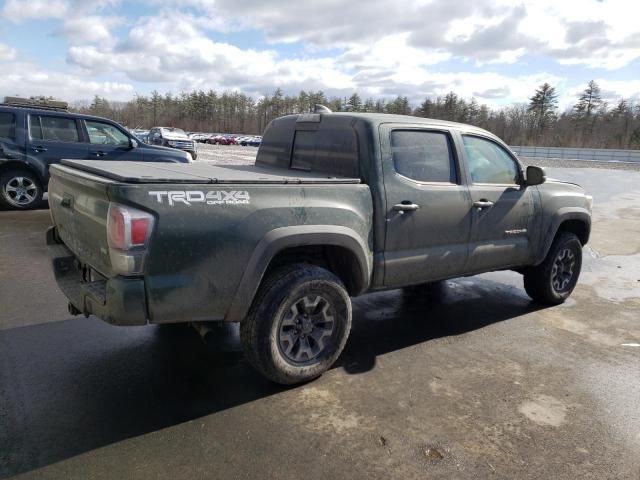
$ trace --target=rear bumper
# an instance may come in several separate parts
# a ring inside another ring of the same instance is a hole
[[[83,277],[82,266],[71,251],[61,241],[58,237],[54,227],[50,227],[47,231],[46,238],[49,254],[57,284],[72,306],[85,315],[94,315],[107,322],[116,325],[147,325],[147,316],[144,283],[143,279],[131,279],[123,277],[114,277],[106,280],[86,281]]]

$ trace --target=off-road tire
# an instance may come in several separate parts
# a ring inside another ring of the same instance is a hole
[[[568,232],[561,232],[556,236],[544,261],[537,266],[526,269],[523,275],[525,292],[536,302],[548,305],[555,305],[563,303],[571,294],[577,283],[580,274],[582,262],[582,244],[575,234]],[[570,276],[558,280],[559,263],[563,263],[564,259],[570,266]]]
[[[0,205],[6,208],[17,210],[29,210],[37,207],[41,204],[44,192],[39,180],[35,174],[27,170],[18,169],[16,170],[9,170],[0,174]],[[28,189],[27,195],[21,196],[21,199],[16,199],[15,194],[15,189],[19,186],[18,183],[21,183],[20,188]],[[12,188],[12,192],[8,191]]]
[[[277,383],[288,385],[309,381],[321,375],[337,360],[345,345],[351,328],[352,312],[350,298],[341,280],[326,269],[310,264],[298,263],[277,269],[267,275],[260,286],[248,315],[241,323],[240,332],[244,353],[250,364],[266,377]],[[294,312],[300,311],[300,301],[305,309],[322,308],[322,312],[312,311],[306,317],[305,329],[314,329],[306,332],[292,331],[299,326],[290,324],[293,322],[302,322]],[[291,358],[297,350],[298,355],[310,357],[312,345],[319,349],[315,357],[296,361]],[[291,335],[297,335],[297,343],[287,341]],[[331,325],[331,333],[329,337],[324,336],[328,330],[327,325]],[[316,302],[316,306],[306,304],[309,299]],[[320,343],[314,339],[321,334]]]

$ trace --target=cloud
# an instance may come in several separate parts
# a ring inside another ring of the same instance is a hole
[[[503,86],[496,88],[490,88],[486,90],[482,91],[477,90],[473,92],[473,97],[479,97],[482,99],[498,99],[508,97],[511,91],[508,86]]]
[[[70,4],[65,0],[6,0],[1,12],[2,17],[15,23],[19,23],[28,20],[39,20],[51,18],[60,18],[64,17],[68,10]]]
[[[0,97],[6,95],[30,96],[35,95],[51,96],[71,101],[91,98],[95,95],[100,95],[115,100],[130,100],[135,92],[134,88],[131,84],[111,81],[98,81],[75,74],[59,73],[55,72],[51,73],[40,70],[33,65],[20,63],[12,66],[11,73],[0,76]],[[6,65],[0,63],[0,68],[6,71]]]
[[[201,21],[210,21],[213,29],[257,30],[263,33],[268,41],[274,44],[299,42],[316,49],[338,48],[359,50],[379,40],[381,36],[408,35],[408,44],[427,51],[474,61],[480,64],[514,63],[526,55],[544,55],[565,64],[578,64],[593,68],[618,69],[640,58],[640,50],[629,43],[639,31],[636,16],[630,13],[628,0],[609,0],[605,2],[590,0],[560,2],[556,0],[525,0],[515,3],[510,0],[437,0],[415,1],[410,0],[353,2],[341,0],[326,0],[322,2],[301,2],[297,0],[280,0],[277,5],[259,0],[183,0],[174,2],[157,0],[158,3],[178,5],[188,4],[198,12]]]
[[[88,16],[72,17],[65,21],[54,33],[66,37],[72,45],[77,45],[90,43],[111,44],[115,41],[111,33],[111,29],[122,24],[124,21],[121,17],[113,16],[88,15]]]
[[[0,61],[4,61],[13,60],[16,56],[16,52],[14,48],[9,47],[9,46],[2,43],[0,43]]]
[[[147,16],[129,19],[127,9],[116,0],[49,0],[45,9],[41,0],[31,2],[19,13],[16,0],[7,0],[1,13],[14,21],[64,14],[55,24],[53,33],[68,39],[66,74],[47,72],[52,78],[94,82],[100,91],[123,95],[135,86],[144,93],[156,88],[163,91],[223,89],[240,90],[257,97],[280,86],[288,93],[304,90],[323,90],[330,95],[346,96],[356,90],[363,95],[391,97],[404,94],[414,102],[451,91],[495,105],[527,101],[537,86],[546,81],[559,88],[561,103],[572,101],[567,94],[577,83],[553,74],[549,61],[570,66],[561,71],[583,75],[582,67],[615,70],[640,59],[640,27],[623,12],[623,0],[608,0],[604,5],[593,0],[582,0],[580,9],[575,3],[552,0],[461,0],[370,0],[366,2],[280,0],[276,3],[253,0],[148,0]],[[0,61],[3,72],[14,73],[19,47],[0,46]],[[242,46],[234,40],[261,37],[252,48]],[[611,88],[612,96],[623,90],[620,83]],[[501,68],[499,64],[513,64],[508,74]],[[544,69],[535,66],[540,57],[545,60]]]

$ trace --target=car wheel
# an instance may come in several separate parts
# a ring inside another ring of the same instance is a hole
[[[571,294],[577,283],[581,269],[582,259],[582,246],[575,233],[563,232],[556,237],[545,259],[540,265],[527,269],[524,273],[524,287],[526,292],[534,301],[545,304],[552,305],[563,303]]]
[[[9,208],[20,210],[26,210],[34,208],[38,206],[42,200],[43,190],[39,180],[36,175],[31,172],[23,170],[13,170],[0,174],[0,203]]]
[[[350,298],[342,282],[332,273],[322,268],[306,264],[296,264],[273,271],[263,282],[259,289],[247,318],[240,324],[241,336],[244,352],[251,365],[272,381],[288,385],[309,381],[321,375],[336,361],[343,349],[350,331],[352,314]]]

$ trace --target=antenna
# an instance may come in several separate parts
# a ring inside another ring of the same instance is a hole
[[[315,104],[314,111],[313,113],[319,114],[320,113],[332,113],[332,110],[325,106],[320,104]]]

